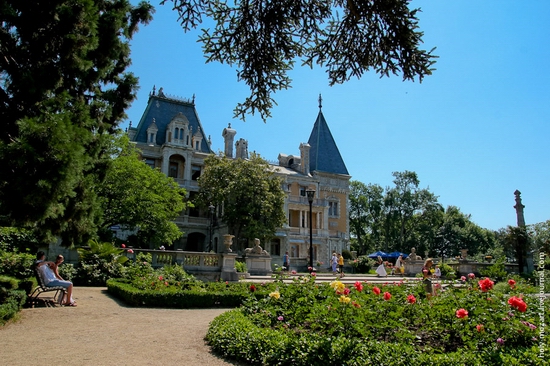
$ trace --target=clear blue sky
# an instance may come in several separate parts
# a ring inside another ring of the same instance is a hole
[[[330,88],[324,70],[297,67],[291,74],[294,88],[275,94],[277,105],[272,111],[272,118],[264,124],[258,116],[248,116],[246,122],[233,118],[233,108],[249,94],[246,85],[237,82],[235,69],[215,63],[207,64],[197,41],[198,31],[185,34],[177,22],[177,14],[168,6],[155,5],[156,11],[152,23],[141,28],[132,41],[132,70],[139,78],[141,87],[122,127],[126,128],[129,120],[137,125],[146,106],[149,93],[155,85],[169,95],[187,98],[196,97],[196,108],[206,133],[211,135],[215,152],[223,149],[222,131],[230,122],[237,131],[237,137],[249,140],[249,151],[256,151],[269,160],[276,160],[279,153],[299,154],[299,143],[307,142],[318,112],[318,94],[323,96],[323,113],[339,148],[352,179],[385,187],[393,185],[392,172],[409,170],[418,173],[421,186],[436,194],[442,206],[455,205],[481,227],[496,230],[516,223],[513,192],[518,188],[522,193],[526,223],[530,224],[550,220],[550,21],[550,1],[536,0],[523,2],[507,0],[461,1],[412,1],[412,6],[422,8],[419,18],[426,50],[437,46],[435,53],[439,56],[434,74],[421,82],[403,82],[400,75],[381,79],[373,73]]]

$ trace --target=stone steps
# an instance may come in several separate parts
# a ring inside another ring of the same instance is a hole
[[[404,281],[417,281],[420,279],[413,277],[397,276],[377,277],[376,275],[358,274],[346,274],[342,279],[340,276],[326,273],[317,273],[315,282],[322,283],[329,283],[337,279],[346,284],[353,284],[358,281],[361,282],[376,283],[380,284]],[[242,282],[255,282],[253,283],[271,282],[277,279],[275,275],[267,275],[263,276],[255,275],[251,275],[240,280]],[[301,276],[307,275],[307,273],[299,273],[295,275],[289,274],[285,274],[283,278],[283,282],[288,283]]]

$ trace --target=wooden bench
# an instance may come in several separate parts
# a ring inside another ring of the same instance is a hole
[[[38,268],[38,266],[34,265],[33,269],[38,285],[32,292],[28,297],[28,301],[31,306],[34,306],[37,301],[39,296],[43,293],[50,292],[55,292],[53,296],[54,302],[56,298],[59,305],[61,305],[63,300],[64,296],[67,292],[67,288],[60,286],[46,286],[42,277],[42,273]],[[62,295],[59,293],[62,292]]]

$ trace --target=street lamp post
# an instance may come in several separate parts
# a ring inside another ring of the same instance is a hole
[[[211,204],[209,207],[209,215],[210,219],[209,232],[209,244],[208,253],[211,249],[212,251],[212,245],[213,227],[213,217],[215,208],[216,207]]]
[[[309,251],[310,261],[309,265],[313,270],[313,254],[312,233],[312,205],[315,193],[315,191],[313,190],[306,190],[307,197],[309,204],[309,219],[310,239],[310,246]]]

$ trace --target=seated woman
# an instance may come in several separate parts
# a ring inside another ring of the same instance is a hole
[[[69,300],[73,298],[72,297],[73,286],[72,282],[63,280],[56,277],[54,270],[56,267],[55,262],[45,261],[45,254],[43,251],[39,251],[36,256],[37,260],[36,262],[36,266],[42,277],[45,286],[49,287],[53,287],[58,286],[63,287],[67,289],[67,300],[61,305],[70,306],[75,306],[77,305]]]
[[[60,265],[64,262],[64,258],[63,255],[59,254],[56,258],[55,262],[55,265],[53,269],[55,275],[58,280],[64,281],[64,280],[59,274],[58,269]],[[76,301],[74,301],[72,295],[69,297],[70,301],[67,301],[67,295],[64,295],[64,297],[62,300],[63,303],[67,303],[76,304]]]

